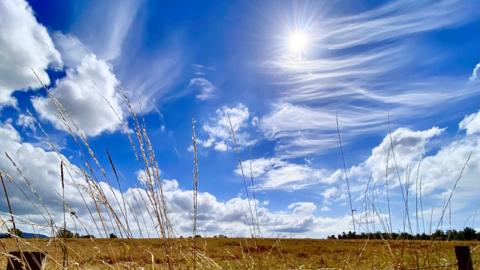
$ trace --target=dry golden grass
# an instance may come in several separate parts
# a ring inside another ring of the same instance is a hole
[[[252,239],[238,238],[202,238],[197,240],[197,246],[199,253],[197,264],[197,269],[319,269],[323,268],[346,269],[416,269],[416,265],[433,269],[456,269],[454,249],[455,245],[470,245],[475,269],[480,268],[480,255],[479,242],[437,241],[390,241],[391,254],[386,242],[377,240],[324,240],[302,239],[257,239],[257,249]],[[167,269],[167,262],[163,248],[163,240],[157,239],[137,239],[133,240],[121,239],[70,239],[68,243],[69,253],[69,269]],[[42,250],[48,252],[47,269],[59,269],[62,262],[62,250],[59,244],[48,240],[32,239],[22,244],[22,250]],[[192,269],[191,251],[191,238],[180,239],[170,240],[174,256],[174,264],[176,269]],[[13,239],[0,239],[8,251],[18,250]],[[7,257],[3,256],[0,262],[0,269],[5,269]]]

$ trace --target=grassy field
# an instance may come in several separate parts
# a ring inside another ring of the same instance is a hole
[[[324,268],[343,269],[417,269],[416,265],[433,269],[456,269],[454,245],[467,245],[471,247],[475,270],[480,268],[480,242],[436,241],[392,241],[388,242],[376,240],[322,240],[300,239],[257,239],[256,245],[252,239],[236,238],[201,238],[197,240],[198,251],[196,269],[320,269]],[[192,251],[192,239],[179,239],[166,241],[154,239],[137,239],[133,240],[119,239],[72,239],[67,241],[68,249],[68,259],[69,269],[168,269],[168,260],[164,255],[165,244],[174,251],[172,261],[176,269],[193,269]],[[54,241],[34,239],[20,244],[21,250],[42,250],[48,252],[47,269],[58,269],[62,264],[62,250],[60,244]],[[1,239],[2,245],[8,251],[18,250],[17,245],[13,239]],[[2,256],[0,269],[6,269],[6,257]]]

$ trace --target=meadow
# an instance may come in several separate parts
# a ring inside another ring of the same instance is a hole
[[[474,269],[480,269],[480,246],[478,241],[441,241],[419,240],[406,241],[398,240],[385,241],[379,240],[325,240],[303,239],[256,239],[256,244],[251,238],[201,238],[196,240],[198,250],[196,268],[201,269],[457,269],[454,249],[454,245],[469,245],[472,251]],[[192,239],[186,238],[168,240],[148,239],[68,239],[68,269],[169,269],[169,262],[162,249],[165,240],[172,249],[172,266],[176,269],[193,269],[192,251]],[[62,253],[61,243],[47,239],[30,239],[21,244],[23,250],[39,250],[46,251],[48,255],[46,269],[58,269],[62,264]],[[8,249],[16,249],[15,239],[2,239],[2,245]],[[3,256],[0,262],[0,269],[6,269],[6,256]]]

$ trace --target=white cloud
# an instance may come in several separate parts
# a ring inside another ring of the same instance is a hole
[[[287,103],[281,103],[273,106],[271,112],[260,119],[259,127],[264,133],[266,137],[272,140],[277,140],[276,150],[278,155],[289,158],[321,153],[327,150],[338,147],[338,140],[335,110],[327,108],[312,107]],[[347,110],[337,110],[343,136],[343,143],[347,143],[352,139],[360,134],[368,132],[378,131],[385,122],[385,119],[380,119],[374,110],[366,108],[357,108]]]
[[[22,142],[22,138],[10,123],[0,123],[0,147],[2,151],[0,158],[0,170],[2,171],[4,180],[9,188],[9,194],[12,202],[14,213],[23,217],[36,219],[37,222],[46,223],[39,214],[37,209],[32,206],[32,202],[41,208],[43,207],[31,191],[32,188],[42,197],[43,203],[52,213],[53,217],[57,222],[60,221],[61,202],[57,194],[61,189],[59,169],[61,157],[66,161],[66,158],[52,151],[47,151],[28,143]],[[66,194],[71,204],[77,206],[80,202],[78,195],[73,194],[74,188],[70,186],[66,186]],[[22,178],[10,161],[6,158],[5,151],[11,157],[23,174],[30,182],[31,188]],[[14,186],[6,175],[12,176],[16,184]],[[24,191],[29,198],[24,197],[18,188]],[[68,167],[79,169],[68,163]],[[4,201],[0,203],[4,206]]]
[[[283,157],[303,157],[327,151],[339,144],[334,143],[336,130],[335,117],[338,113],[343,136],[346,144],[361,136],[378,134],[379,130],[384,130],[388,113],[393,123],[404,123],[413,118],[425,119],[429,116],[437,116],[444,112],[444,108],[456,105],[469,98],[478,96],[478,91],[473,84],[465,84],[465,76],[450,76],[421,73],[433,66],[447,66],[449,62],[442,56],[410,40],[420,33],[453,27],[470,22],[480,15],[478,5],[470,2],[452,0],[426,1],[410,1],[393,1],[351,14],[347,13],[330,16],[322,10],[299,4],[299,8],[306,10],[300,28],[309,34],[311,43],[308,53],[301,59],[289,59],[282,54],[282,50],[273,50],[262,66],[264,72],[274,78],[273,85],[279,86],[277,91],[268,93],[272,98],[270,112],[263,117],[260,127],[267,137],[276,141],[276,153]],[[298,25],[297,21],[292,19],[291,25]],[[428,59],[420,64],[417,59]]]
[[[29,143],[22,142],[22,138],[10,123],[2,123],[0,127],[0,147],[9,154],[29,181],[28,186],[5,156],[0,157],[0,168],[4,176],[17,220],[24,220],[37,225],[35,230],[40,233],[49,234],[51,229],[42,227],[50,223],[49,214],[58,225],[63,219],[62,202],[60,198],[61,185],[59,164],[61,159],[65,161],[65,196],[68,208],[75,212],[78,219],[73,216],[67,216],[67,226],[72,230],[78,229],[80,234],[104,234],[95,210],[95,205],[80,169],[71,163],[62,155],[36,147]],[[279,236],[320,237],[343,230],[349,230],[348,217],[326,218],[315,215],[316,205],[310,202],[293,202],[284,210],[273,211],[267,208],[268,204],[257,202],[258,218],[263,236]],[[249,204],[246,199],[236,197],[223,201],[218,200],[215,196],[207,192],[198,192],[198,233],[211,235],[216,234],[225,234],[231,236],[250,236]],[[141,188],[129,188],[123,193],[101,181],[99,185],[124,226],[127,226],[122,214],[123,203],[117,204],[114,195],[120,200],[125,199],[129,226],[135,236],[143,235],[153,237],[158,235],[155,224],[148,211],[152,211],[146,191]],[[177,180],[162,180],[170,221],[177,235],[190,235],[192,226],[192,191],[181,189]],[[31,232],[32,226],[21,223],[20,229]],[[100,211],[106,216],[106,210],[100,202]],[[107,233],[113,232],[114,228],[107,224]],[[5,207],[5,200],[0,200],[0,206]],[[93,211],[93,220],[87,208]],[[31,188],[35,190],[36,195],[31,194]],[[16,187],[24,191],[27,198]],[[139,171],[138,176],[145,174]],[[100,227],[98,232],[95,223]],[[36,199],[41,197],[42,203]],[[14,180],[15,186],[9,179]]]
[[[204,147],[214,147],[215,150],[220,151],[226,151],[232,148],[234,144],[231,130],[233,129],[239,147],[243,147],[252,145],[256,142],[252,139],[251,139],[249,134],[246,130],[249,126],[250,113],[247,107],[240,103],[233,107],[229,107],[225,106],[216,110],[216,115],[208,120],[202,127],[203,131],[208,135],[208,139],[198,141]]]
[[[461,170],[465,164],[469,155],[472,154],[471,158],[466,167],[457,192],[463,193],[460,199],[466,201],[476,198],[476,191],[478,188],[478,176],[480,173],[480,151],[480,137],[477,135],[470,136],[454,141],[443,147],[435,154],[426,157],[422,160],[421,173],[423,180],[422,189],[427,194],[429,193],[433,195],[442,192],[448,192],[452,189],[453,185],[460,175]]]
[[[282,159],[274,158],[269,158],[271,159],[263,158],[258,158],[258,159],[243,161],[242,164],[244,171],[248,171],[248,175],[252,174],[250,175],[253,177],[258,177],[273,169],[277,168],[286,164],[287,163],[281,160]],[[240,175],[241,171],[239,167],[235,170],[236,174]]]
[[[57,51],[46,29],[36,21],[31,8],[26,2],[19,0],[1,2],[1,28],[6,30],[0,33],[0,50],[4,53],[0,54],[0,106],[7,103],[15,104],[15,100],[10,95],[15,90],[40,87],[41,86],[31,69],[35,71],[43,83],[50,84],[50,80],[45,70],[53,64],[58,64],[62,63],[61,57],[68,68],[66,77],[58,80],[56,86],[51,92],[64,106],[70,118],[82,131],[71,128],[76,132],[84,132],[88,135],[94,136],[106,131],[112,132],[120,127],[124,114],[120,105],[120,98],[115,89],[119,83],[108,64],[98,58],[74,36],[54,33],[55,44],[60,48],[62,55]],[[32,100],[34,106],[41,118],[52,122],[56,128],[66,130],[65,124],[57,118],[58,110],[47,98],[38,97]]]
[[[223,152],[224,152],[228,150],[228,147],[226,143],[224,142],[226,141],[221,141],[216,143],[215,144],[214,148],[216,151]]]
[[[31,88],[38,88],[42,86],[32,71],[32,69],[36,72],[42,82],[48,85],[50,81],[49,77],[45,70],[51,66],[60,65],[61,63],[60,55],[55,48],[53,43],[45,27],[38,23],[34,16],[31,8],[27,2],[23,0],[0,1],[0,4],[0,37],[0,107],[8,104],[15,105],[17,101],[10,95],[16,90],[21,90]]]
[[[319,210],[322,212],[326,212],[331,211],[331,208],[327,207],[329,206],[324,206]]]
[[[322,196],[324,197],[325,201],[327,201],[335,195],[337,194],[338,190],[336,187],[332,186],[333,187],[330,187],[326,189],[322,192]]]
[[[63,106],[71,120],[79,127],[80,131],[76,131],[73,127],[74,132],[83,132],[87,135],[92,136],[98,135],[105,131],[112,132],[120,128],[124,119],[124,113],[122,109],[120,94],[117,92],[118,82],[109,65],[92,54],[85,55],[78,67],[67,69],[67,76],[59,80],[51,93]],[[33,106],[39,114],[41,118],[50,121],[57,129],[68,130],[64,123],[58,117],[58,109],[48,97],[39,97],[32,100]]]
[[[480,63],[478,63],[473,70],[471,76],[469,77],[469,81],[473,82],[474,81],[477,79],[480,68]]]
[[[344,174],[341,169],[333,170],[328,170],[321,168],[315,168],[310,164],[297,164],[278,158],[260,158],[252,160],[247,160],[242,163],[245,175],[250,177],[250,166],[258,189],[280,189],[293,190],[300,189],[304,190],[312,186],[322,189],[321,193],[325,203],[346,199],[346,187],[344,182]],[[427,159],[428,144],[432,139],[440,135],[444,130],[437,127],[422,131],[414,131],[403,128],[396,129],[391,135],[394,147],[396,163],[394,163],[393,153],[390,153],[388,165],[390,188],[399,188],[396,172],[397,168],[403,178],[405,170],[423,159]],[[385,179],[385,172],[388,152],[391,148],[390,135],[387,135],[379,145],[372,149],[371,155],[364,161],[346,170],[352,183],[351,192],[360,196],[364,189],[363,185],[371,175],[374,181],[383,183]],[[240,175],[240,168],[236,167],[235,174]],[[451,171],[455,171],[458,166],[453,166]],[[424,162],[422,169],[426,166]],[[445,162],[437,161],[442,164]]]
[[[271,158],[269,159],[263,158],[248,160],[242,162],[244,174],[249,177],[251,173],[258,185],[258,189],[284,189],[289,190],[302,189],[315,184],[331,184],[339,179],[331,176],[334,175],[323,169],[317,169],[305,164],[301,164],[293,163],[276,158]],[[236,175],[241,175],[241,170],[238,165],[235,171]]]
[[[385,179],[387,171],[392,205],[403,205],[403,198],[410,189],[410,198],[419,192],[420,187],[415,185],[420,183],[424,201],[431,205],[442,205],[445,198],[451,191],[456,181],[460,178],[460,183],[457,188],[454,195],[455,206],[459,212],[468,208],[477,199],[476,192],[478,185],[478,176],[480,172],[480,151],[480,137],[478,133],[471,132],[462,137],[456,137],[437,149],[431,147],[432,141],[446,130],[436,127],[421,131],[415,131],[404,128],[400,128],[392,132],[391,137],[388,133],[379,145],[373,148],[370,156],[360,163],[347,170],[351,183],[352,196],[355,202],[363,198],[368,179],[372,177],[369,189],[377,189],[375,196],[381,196],[377,207],[382,208],[386,202]],[[330,200],[345,200],[346,187],[342,186],[338,187],[334,186],[325,189],[322,193],[326,203]],[[466,116],[459,126],[468,130],[470,121],[477,117],[477,113]],[[337,170],[329,177],[339,179],[343,177],[342,170]],[[401,196],[400,180],[404,194]],[[393,143],[394,151],[391,151],[391,139]],[[410,202],[410,207],[414,207],[415,203]],[[466,165],[465,169],[462,174],[462,168]],[[466,163],[470,155],[470,161]],[[337,173],[337,177],[332,176]]]
[[[290,209],[292,210],[294,214],[305,215],[310,215],[314,213],[317,208],[317,207],[314,203],[310,202],[296,202],[289,205],[288,204],[288,209]]]
[[[60,52],[62,57],[63,63],[68,67],[75,67],[81,64],[82,61],[85,56],[92,53],[90,49],[83,44],[76,36],[70,35],[66,35],[56,31],[53,35],[53,39],[56,46]]]
[[[59,157],[56,153],[39,148],[24,142],[17,131],[8,122],[0,126],[0,147],[10,154],[22,170],[54,216],[56,220],[61,221],[61,202],[57,196],[52,196],[52,190],[59,190]],[[313,202],[291,202],[284,210],[269,210],[266,205],[257,201],[259,221],[264,236],[281,236],[314,237],[351,230],[349,215],[327,218],[315,214],[318,208]],[[436,153],[423,157],[422,170],[424,197],[439,195],[436,190],[442,192],[450,189],[471,149],[479,149],[480,139],[475,135],[470,135],[449,144]],[[213,194],[206,192],[199,192],[199,233],[211,235],[220,233],[235,236],[249,235],[249,221],[248,200],[241,198],[234,198],[224,201],[218,200]],[[191,232],[192,192],[181,188],[178,182],[173,180],[163,180],[164,193],[173,226],[178,233],[187,235]],[[421,158],[425,153],[425,144],[432,138],[441,133],[441,129],[433,128],[425,131],[398,130],[392,133],[400,153],[415,151]],[[275,158],[252,160],[252,170],[254,175],[260,178],[272,171],[277,171],[279,176],[288,175],[289,170],[300,171],[300,175],[304,174],[311,175],[314,169]],[[153,223],[139,196],[146,196],[145,190],[138,188],[129,188],[123,195],[130,206],[138,218],[146,219],[140,223],[144,235],[148,232],[151,236],[155,235]],[[73,172],[73,180],[68,177],[67,194],[67,201],[91,233],[95,233],[95,227],[77,191],[72,184],[74,179],[80,186],[85,184],[79,174]],[[468,201],[472,198],[476,185],[476,177],[480,171],[480,156],[475,152],[457,192],[461,192],[463,200]],[[17,207],[14,211],[23,217],[34,221],[39,224],[45,223],[34,208],[27,204],[16,203]],[[0,169],[16,178],[16,183],[23,183],[18,174],[6,158],[0,158]],[[321,192],[325,199],[335,199],[344,192],[342,188],[331,186]],[[122,193],[104,183],[100,183],[119,214],[119,208],[114,202],[113,191],[119,199]],[[13,201],[25,200],[20,193],[9,184]],[[129,215],[129,223],[135,235],[139,234],[133,215]],[[319,212],[332,211],[328,206],[320,207]],[[80,170],[68,162],[68,167],[74,172]],[[94,209],[93,201],[87,198],[87,205]],[[351,174],[353,183],[358,184],[355,174]],[[314,181],[325,181],[313,175]],[[363,219],[359,214],[357,221]],[[364,168],[369,169],[364,161]],[[251,162],[246,161],[245,167]],[[332,175],[325,173],[325,177]],[[24,183],[23,188],[28,191]],[[372,156],[377,155],[372,151]],[[298,166],[303,168],[298,170]],[[140,204],[135,200],[140,200]]]
[[[404,128],[400,128],[392,132],[390,139],[390,135],[385,136],[382,142],[372,150],[370,157],[358,168],[353,168],[352,173],[363,171],[366,166],[367,172],[372,172],[374,179],[380,180],[385,178],[385,172],[387,160],[387,155],[390,155],[389,166],[388,170],[391,172],[395,172],[397,168],[402,171],[416,162],[423,158],[427,150],[427,145],[430,141],[433,138],[440,135],[444,130],[437,127],[434,127],[430,129],[422,131],[414,131]],[[391,151],[392,143],[393,143],[395,158]]]
[[[269,209],[257,202],[258,218],[263,236],[293,236],[301,237],[324,236],[328,233],[334,233],[338,229],[349,228],[348,222],[344,222],[344,217],[334,218],[325,218],[314,215],[316,208],[315,204],[308,202],[300,202],[292,203],[287,207],[288,211],[273,211]],[[200,192],[198,196],[198,209],[199,233],[218,234],[220,233],[235,236],[250,235],[249,229],[250,219],[247,200],[239,198],[233,198],[223,202],[219,201],[212,194],[205,192]],[[166,192],[167,201],[171,206],[172,220],[178,221],[173,224],[185,224],[180,226],[183,232],[188,234],[191,230],[192,195],[191,191],[187,190],[178,189]],[[334,226],[337,224],[338,228]]]
[[[36,121],[32,116],[21,113],[18,116],[16,124],[24,128],[28,128],[34,131],[36,130],[35,124],[36,122],[34,121]]]
[[[480,133],[480,110],[479,112],[466,116],[465,117],[459,124],[459,128],[465,130],[467,135],[471,135],[476,133]]]
[[[172,91],[180,80],[185,62],[181,37],[174,31],[169,35],[145,50],[143,39],[139,36],[147,25],[146,21],[136,16],[147,2],[142,0],[106,0],[98,3],[88,3],[85,9],[71,26],[70,35],[54,35],[56,45],[62,52],[62,57],[71,64],[83,60],[82,53],[93,53],[100,59],[112,65],[116,76],[122,83],[122,87],[125,91],[135,111],[140,114],[157,111],[160,104],[190,93],[186,91]],[[69,52],[68,57],[63,55],[65,50]]]
[[[208,80],[202,77],[195,77],[190,80],[189,85],[188,87],[191,88],[195,89],[198,93],[196,96],[197,99],[203,100],[207,100],[213,98],[215,90],[217,89],[215,85]]]
[[[323,21],[325,33],[321,37],[326,46],[333,48],[343,48],[397,38],[422,32],[451,27],[463,24],[472,20],[479,13],[474,10],[476,6],[467,2],[446,0],[436,1],[426,1],[420,2],[419,1],[393,1],[380,6],[374,9],[353,15],[334,18]]]
[[[79,34],[83,41],[102,59],[109,61],[117,60],[122,54],[129,39],[129,35],[135,31],[135,18],[144,1],[126,0],[120,1],[109,0],[96,3],[90,3],[77,21],[74,27],[75,32]]]
[[[183,91],[172,91],[180,80],[183,70],[185,60],[180,45],[172,41],[169,47],[156,50],[152,52],[143,50],[140,45],[127,47],[130,53],[122,55],[121,59],[115,62],[115,73],[122,82],[129,99],[135,111],[139,113],[147,113],[153,111],[159,111],[157,106],[162,103],[174,100],[189,93],[187,89]]]
[[[196,98],[200,100],[206,100],[214,98],[215,93],[217,88],[213,83],[206,78],[207,72],[214,68],[198,64],[194,64],[193,68],[195,72],[195,76],[191,79],[189,83],[188,88],[193,89],[197,93]]]

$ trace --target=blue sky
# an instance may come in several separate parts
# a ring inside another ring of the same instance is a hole
[[[382,228],[380,220],[387,214],[386,193],[388,184],[393,209],[403,209],[402,191],[410,190],[410,212],[414,214],[418,182],[422,179],[425,205],[424,216],[432,215],[433,225],[439,223],[443,206],[460,174],[462,179],[450,202],[454,218],[450,226],[461,228],[466,224],[478,228],[475,219],[479,199],[472,190],[478,189],[480,128],[479,98],[480,40],[476,37],[480,27],[479,4],[474,1],[446,0],[434,1],[176,1],[172,4],[155,1],[71,1],[7,0],[0,5],[0,108],[4,148],[23,166],[35,184],[45,188],[43,196],[50,197],[47,187],[56,188],[57,158],[65,159],[79,171],[90,158],[79,138],[85,137],[103,165],[108,169],[107,147],[121,174],[122,192],[129,195],[129,189],[140,187],[139,177],[146,168],[136,158],[127,135],[133,128],[134,122],[121,96],[125,92],[134,109],[145,121],[168,192],[170,208],[180,234],[188,232],[191,199],[188,195],[192,185],[193,153],[191,148],[192,118],[196,120],[198,142],[200,200],[205,217],[200,224],[200,232],[206,234],[222,233],[248,235],[246,196],[238,161],[239,156],[248,177],[254,175],[261,222],[265,235],[317,237],[352,229],[347,187],[337,133],[337,115],[358,228],[363,231]],[[58,109],[47,96],[47,90],[62,104],[71,122],[67,128],[58,116]],[[1,159],[0,169],[14,179],[20,177],[6,157]],[[393,228],[397,231],[403,228],[401,211],[393,211]],[[228,117],[237,136],[239,155],[235,153]],[[79,195],[72,191],[68,199],[74,207]],[[22,212],[25,218],[35,219],[27,206]],[[48,89],[42,89],[32,69]],[[219,217],[218,211],[225,213],[237,218]],[[372,201],[379,209],[368,208]],[[6,212],[3,201],[0,208]]]

